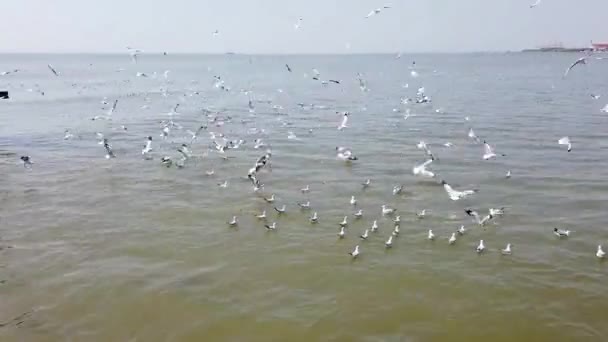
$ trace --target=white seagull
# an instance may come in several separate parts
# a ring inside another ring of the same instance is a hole
[[[392,233],[393,236],[398,236],[400,231],[399,225],[396,225],[394,228],[393,232]]]
[[[276,228],[276,222],[273,222],[272,225],[265,225],[265,227],[268,231],[272,231],[276,230],[277,226]]]
[[[492,219],[493,219],[493,215],[491,213],[482,218],[480,216],[476,211],[469,209],[465,209],[465,213],[470,216],[475,218],[475,222],[476,221],[478,225],[483,226]]]
[[[393,235],[391,235],[385,243],[386,248],[391,248],[393,244]]]
[[[569,237],[569,236],[571,232],[570,230],[564,230],[556,228],[554,228],[553,232],[555,233],[553,234],[560,238]]]
[[[435,173],[426,169],[426,167],[430,165],[433,161],[433,159],[430,159],[419,165],[417,165],[412,168],[412,173],[417,176],[425,177],[429,177],[430,178],[435,177]]]
[[[367,228],[362,235],[360,237],[361,239],[366,240],[369,236],[369,231]]]
[[[350,203],[351,205],[356,206],[357,202],[356,198],[354,197],[356,196],[351,196]]]
[[[467,197],[476,193],[478,191],[476,190],[471,190],[457,191],[452,188],[447,182],[443,181],[442,182],[442,186],[443,184],[445,190],[449,196],[453,201],[455,201],[466,198]]]
[[[567,145],[567,150],[569,153],[572,149],[572,144],[570,138],[567,136],[564,137],[558,140],[558,144],[561,145]]]
[[[479,244],[476,249],[477,253],[482,253],[485,249],[484,241],[482,240],[480,240]]]
[[[356,245],[353,251],[349,253],[352,257],[354,259],[358,257],[360,253],[359,246],[360,245]]]
[[[537,0],[532,4],[531,3],[529,7],[531,8],[534,8],[539,5],[542,1],[543,0]]]
[[[150,136],[148,136],[146,140],[146,143],[143,149],[142,150],[142,154],[143,156],[147,156],[152,150],[152,137]]]
[[[341,240],[342,239],[345,237],[345,227],[341,227],[340,232],[339,230],[338,236]]]
[[[236,216],[233,216],[232,220],[227,223],[231,226],[237,226],[238,224],[238,220]]]
[[[267,215],[266,214],[266,210],[263,210],[261,214],[257,215],[256,214],[256,218],[261,219],[266,219]]]
[[[377,232],[378,228],[377,220],[374,220],[371,227],[371,232]]]
[[[387,206],[383,204],[382,207],[382,215],[391,215],[395,213],[396,211],[395,209],[387,207]]]
[[[567,68],[563,76],[565,78],[573,68],[579,65],[586,65],[587,63],[587,57],[582,57],[578,59]]]
[[[601,245],[598,245],[596,255],[598,258],[602,259],[604,258],[606,254],[603,250]]]
[[[512,254],[511,245],[512,244],[508,243],[505,248],[501,250],[501,254],[504,255],[510,255]]]
[[[312,216],[309,219],[310,222],[313,223],[313,224],[318,222],[318,217],[317,212],[314,212]]]
[[[448,241],[449,244],[451,245],[455,243],[456,241],[456,234],[454,231]]]
[[[378,14],[384,9],[388,9],[391,8],[390,6],[386,5],[381,8],[378,8],[370,11],[365,17],[366,19]]]
[[[344,216],[343,220],[338,224],[342,227],[346,227],[348,225],[347,216]]]
[[[431,229],[429,229],[428,232],[428,237],[427,235],[428,240],[433,240],[435,239],[435,235]]]
[[[350,113],[349,112],[345,112],[344,111],[342,120],[341,122],[337,129],[341,131],[341,130],[348,127],[347,124],[349,117]]]

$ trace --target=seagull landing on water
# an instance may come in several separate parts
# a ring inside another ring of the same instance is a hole
[[[553,232],[555,233],[553,234],[560,238],[562,238],[569,237],[569,236],[571,232],[570,230],[564,230],[556,228],[554,228]]]
[[[483,142],[484,144],[484,149],[483,160],[488,160],[496,157],[497,155],[494,151],[493,147],[490,145],[484,140]],[[507,155],[501,154],[501,156],[505,156]]]
[[[336,147],[337,157],[337,159],[348,162],[355,161],[359,159],[352,153],[352,152],[349,148],[343,147]]]
[[[512,254],[511,245],[512,244],[508,243],[505,248],[501,250],[501,254],[504,255],[510,255]]]
[[[417,176],[433,178],[436,175],[431,171],[427,170],[426,167],[430,165],[433,161],[433,159],[430,159],[419,165],[417,165],[412,168],[412,173]]]
[[[603,257],[604,259],[606,254],[603,250],[601,245],[598,245],[596,254],[597,258],[603,259]]]
[[[360,254],[360,252],[359,245],[356,245],[353,251],[348,254],[351,255],[353,259],[357,258]]]
[[[481,226],[483,226],[487,223],[492,219],[493,219],[493,215],[489,214],[482,218],[480,216],[477,212],[471,209],[465,209],[465,213],[470,216],[475,218],[476,223]]]
[[[452,188],[447,182],[443,181],[442,182],[442,186],[443,184],[445,190],[448,195],[453,201],[457,201],[458,200],[463,199],[476,193],[478,191],[476,190],[471,190],[457,191]]]
[[[567,136],[564,137],[558,140],[558,144],[561,145],[567,145],[567,150],[569,153],[572,149],[572,146],[570,138]]]
[[[476,249],[477,253],[482,253],[485,249],[485,247],[484,240],[480,240],[479,244]]]

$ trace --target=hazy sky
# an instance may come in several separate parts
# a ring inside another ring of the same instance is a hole
[[[0,9],[2,16],[0,23],[0,52],[124,52],[127,45],[147,51],[193,52],[304,53],[480,51],[513,50],[559,42],[569,45],[587,46],[590,40],[608,41],[608,0],[544,0],[537,8],[529,9],[530,0],[397,0],[390,2],[370,0],[70,0],[4,0]],[[392,7],[368,19],[363,19],[371,10],[389,3]],[[301,28],[296,31],[294,25],[299,17],[303,18]],[[211,33],[217,29],[221,33],[215,37]]]

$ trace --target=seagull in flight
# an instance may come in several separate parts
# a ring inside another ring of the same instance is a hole
[[[144,52],[138,49],[134,49],[130,47],[127,47],[127,50],[129,50],[129,54],[133,63],[137,63],[138,58],[139,54]]]
[[[478,191],[476,190],[470,190],[458,191],[453,189],[447,182],[443,181],[442,180],[442,184],[449,197],[454,201],[460,200],[465,198],[476,193]]]
[[[349,117],[350,113],[348,112],[343,112],[343,117],[341,122],[337,129],[341,131],[341,130],[348,127],[347,124]]]
[[[286,68],[288,71],[288,72],[292,72],[292,71],[291,67],[287,64],[285,64]]]
[[[570,71],[575,67],[579,65],[586,65],[587,63],[587,57],[582,57],[578,59],[567,68],[563,76],[563,78],[567,77]]]
[[[567,150],[569,153],[572,149],[572,145],[569,137],[567,136],[564,137],[558,140],[558,144],[561,145],[567,145]]]
[[[294,23],[294,28],[295,30],[299,30],[299,29],[301,26],[303,20],[304,19],[300,17],[297,21],[295,25]]]
[[[477,212],[471,209],[465,209],[465,213],[470,216],[475,218],[475,221],[479,224],[477,225],[483,226],[492,219],[493,219],[494,216],[491,214],[489,214],[482,218],[480,216]]]
[[[531,8],[534,8],[538,6],[542,1],[543,0],[537,0],[532,4],[531,3],[529,7]]]
[[[479,144],[480,140],[477,136],[472,128],[471,127],[468,133],[468,137],[472,139]]]
[[[56,68],[55,70],[54,67],[50,64],[47,65],[50,70],[55,76],[59,76],[60,74],[57,70],[56,72]]]
[[[435,173],[426,169],[426,167],[430,165],[433,161],[433,159],[430,159],[419,165],[414,166],[412,170],[413,174],[417,176],[427,177],[431,177],[429,178],[435,177]]]
[[[373,10],[369,12],[367,16],[365,16],[366,19],[378,14],[384,9],[390,9],[391,7],[387,5],[386,5],[381,8],[378,8]]]
[[[336,147],[337,154],[337,158],[340,160],[347,161],[355,161],[359,159],[352,153],[352,152],[349,148],[343,147]]]
[[[484,140],[483,142],[484,144],[484,149],[483,160],[488,160],[496,157],[497,155],[494,151],[493,147]],[[507,155],[501,154],[501,156],[505,156]]]

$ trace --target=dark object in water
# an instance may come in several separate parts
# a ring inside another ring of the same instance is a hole
[[[9,99],[9,95],[8,91],[0,91],[0,99]]]

